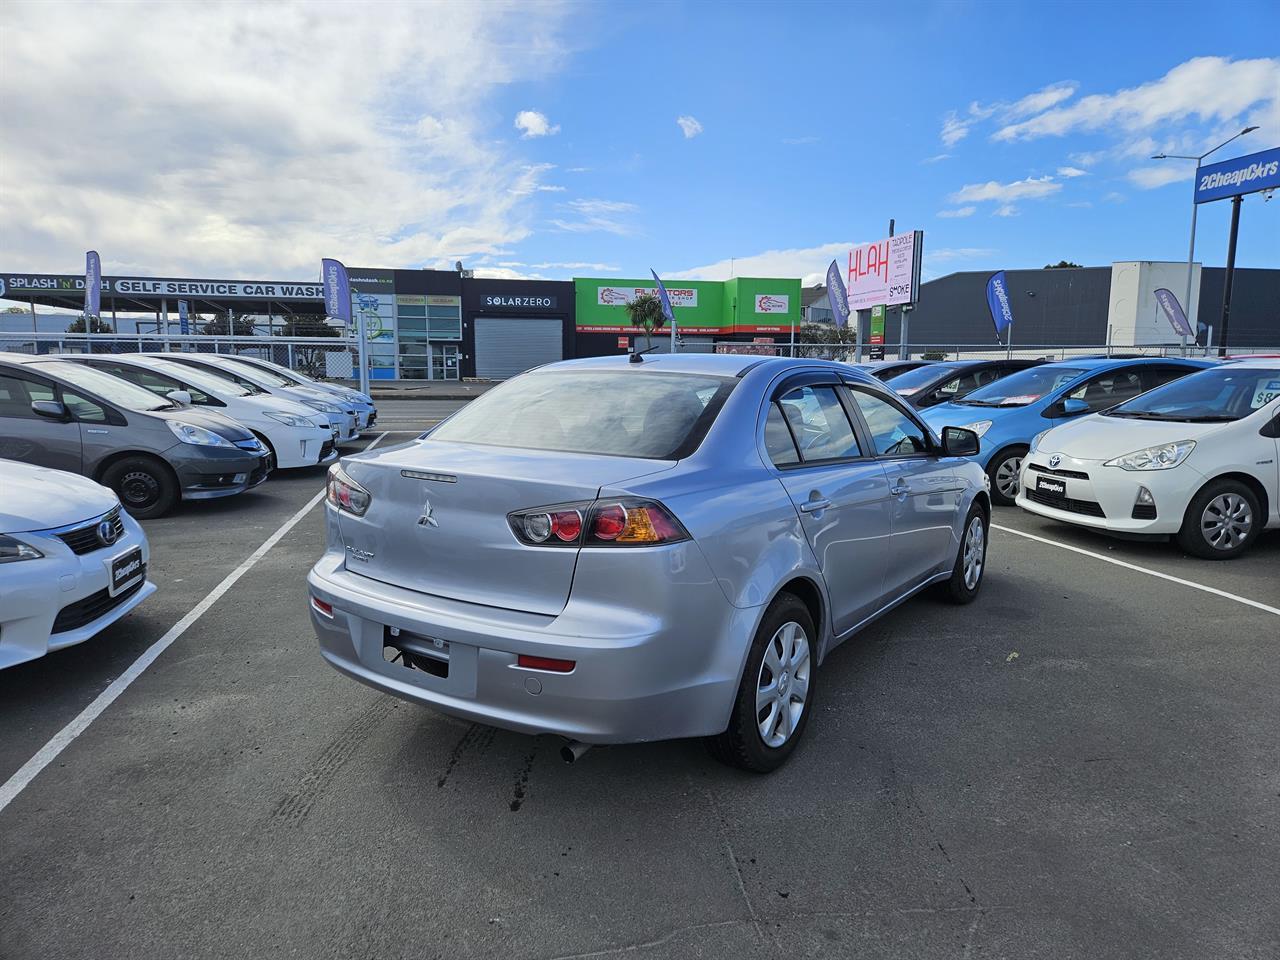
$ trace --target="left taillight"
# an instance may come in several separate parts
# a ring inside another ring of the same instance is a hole
[[[552,547],[613,546],[626,547],[662,545],[689,539],[689,534],[665,506],[655,501],[636,498],[612,498],[589,502],[563,504],[514,512],[508,515],[509,524],[516,537],[526,545]]]
[[[326,483],[326,496],[328,503],[338,509],[359,517],[364,516],[372,500],[371,494],[347,474],[338,463],[329,468]]]

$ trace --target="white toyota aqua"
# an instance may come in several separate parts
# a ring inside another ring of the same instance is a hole
[[[1174,381],[1103,412],[1047,430],[1034,439],[1020,470],[1019,507],[1041,516],[1123,535],[1173,537],[1187,552],[1209,559],[1230,559],[1245,551],[1265,528],[1280,528],[1280,359],[1230,361]]]
[[[75,474],[0,458],[0,669],[40,657],[48,652],[84,642],[131,611],[155,591],[155,585],[147,580],[150,547],[139,523],[123,510],[113,490]]]

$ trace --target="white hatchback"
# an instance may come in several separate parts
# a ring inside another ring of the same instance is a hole
[[[1207,559],[1228,559],[1243,553],[1265,528],[1280,528],[1280,360],[1231,361],[1166,384],[1104,412],[1057,426],[1036,436],[1022,465],[1017,504],[1027,511],[1061,521],[1127,535],[1173,536],[1186,551]]]
[[[113,491],[76,474],[0,458],[0,670],[85,641],[138,606],[157,589],[146,577],[149,560],[149,544],[138,522],[122,509]]]

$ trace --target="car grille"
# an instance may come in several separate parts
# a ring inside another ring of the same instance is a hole
[[[1043,465],[1032,463],[1027,469],[1049,475],[1075,479],[1088,480],[1089,476],[1086,472],[1064,469],[1055,469]]]
[[[87,554],[111,545],[102,543],[97,534],[97,527],[104,520],[110,521],[114,532],[112,544],[123,535],[124,529],[119,507],[116,507],[103,516],[90,521],[83,525],[72,530],[57,535],[76,555]]]
[[[1154,504],[1135,504],[1131,513],[1131,518],[1137,520],[1153,520],[1157,518],[1157,512]]]
[[[1026,493],[1027,498],[1037,503],[1057,509],[1080,514],[1102,518],[1106,516],[1099,503],[1093,501],[1079,500],[1070,498],[1049,496],[1041,493],[1034,489],[1029,489]]]
[[[142,568],[142,574],[136,583],[112,597],[106,588],[62,608],[55,619],[52,629],[53,635],[78,629],[102,617],[125,602],[139,591],[146,581],[146,564]]]

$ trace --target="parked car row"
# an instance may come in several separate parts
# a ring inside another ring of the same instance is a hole
[[[133,609],[156,589],[148,580],[149,546],[138,521],[162,515],[179,501],[233,496],[262,484],[274,470],[329,464],[338,457],[338,442],[355,438],[377,420],[371,399],[345,387],[313,381],[264,361],[202,355],[158,354],[36,356],[0,353],[0,670],[87,640]]]
[[[326,464],[337,458],[339,443],[355,439],[377,419],[371,399],[341,386],[324,384],[236,358],[204,354],[25,355],[0,353],[0,458],[82,474],[111,488],[129,513],[143,520],[163,515],[179,501],[233,496],[263,483],[273,470]]]

